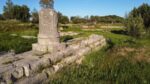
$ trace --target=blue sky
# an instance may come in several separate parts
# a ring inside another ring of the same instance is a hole
[[[124,17],[126,13],[127,13],[133,9],[135,7],[137,7],[143,3],[147,3],[150,4],[150,0],[55,0],[55,6],[54,4],[56,11],[59,11],[65,15],[70,16],[83,16],[81,17],[88,15],[98,15],[102,16],[107,15],[115,15],[113,14]],[[15,3],[13,4],[17,4],[21,5],[24,4],[30,7],[31,11],[35,8],[35,9],[39,10],[40,8],[39,4],[39,0],[11,0]],[[6,0],[1,0],[0,3],[0,12],[1,14],[3,10],[3,6],[5,5]]]

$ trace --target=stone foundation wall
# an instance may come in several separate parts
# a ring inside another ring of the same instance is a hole
[[[14,56],[10,56],[5,58],[3,57],[0,58],[0,60],[4,60],[1,62],[0,63],[0,83],[7,84],[13,83],[18,84],[36,84],[45,81],[53,74],[65,66],[72,63],[78,63],[80,64],[82,59],[84,56],[86,54],[98,48],[100,48],[106,45],[106,39],[102,36],[96,35],[92,35],[87,38],[78,38],[68,42],[67,44],[68,46],[67,48],[62,50],[58,52],[53,52],[48,54],[37,56],[33,55],[32,52],[28,52]]]

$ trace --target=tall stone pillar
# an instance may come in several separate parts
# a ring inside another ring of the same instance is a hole
[[[32,49],[34,53],[38,53],[42,54],[52,52],[58,50],[59,50],[62,45],[60,43],[60,38],[57,26],[58,22],[57,12],[50,8],[43,8],[39,13],[39,30],[38,39],[38,43],[32,45]]]

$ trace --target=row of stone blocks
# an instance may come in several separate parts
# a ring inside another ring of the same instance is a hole
[[[12,83],[19,84],[36,84],[43,81],[44,80],[46,80],[51,74],[55,73],[60,69],[65,66],[71,63],[73,63],[81,58],[86,54],[90,52],[94,49],[104,47],[102,46],[106,45],[106,41],[104,37],[102,36],[96,35],[92,35],[87,38],[81,39],[76,39],[67,43],[68,45],[69,46],[65,49],[61,51],[49,54],[48,54],[41,56],[41,58],[31,61],[22,61],[25,59],[21,59],[23,60],[18,62],[12,63],[12,65],[8,65],[8,69],[0,71],[0,83],[8,84]]]

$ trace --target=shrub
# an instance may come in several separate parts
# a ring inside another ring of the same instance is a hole
[[[127,27],[128,34],[134,37],[141,37],[143,33],[144,28],[143,21],[143,20],[140,16],[134,17],[131,15],[129,15],[126,20],[125,26]]]
[[[141,16],[143,20],[144,26],[147,33],[149,33],[150,31],[150,5],[145,3],[143,4],[137,8],[134,8],[130,13],[130,15],[133,15],[133,17]]]
[[[2,14],[0,14],[0,20],[4,20],[4,18]]]

